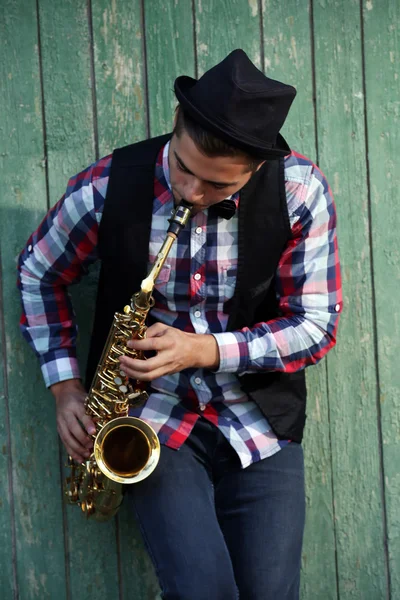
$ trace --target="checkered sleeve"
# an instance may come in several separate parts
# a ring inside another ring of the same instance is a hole
[[[336,231],[336,213],[331,191],[323,174],[314,165],[307,183],[289,183],[286,188],[292,236],[280,259],[276,275],[276,284],[279,303],[279,317],[271,321],[258,323],[254,327],[232,332],[214,334],[220,350],[220,372],[236,372],[277,371],[294,372],[316,363],[335,345],[337,325],[342,306],[341,282]]]
[[[22,314],[20,322],[22,333],[39,358],[44,379],[47,387],[57,382],[80,376],[76,356],[76,337],[77,333],[74,313],[68,292],[67,286],[78,282],[87,271],[89,265],[97,259],[97,234],[103,206],[111,158],[107,156],[69,180],[65,195],[46,215],[36,231],[32,234],[19,257],[18,266],[18,286],[20,290],[22,303]]]

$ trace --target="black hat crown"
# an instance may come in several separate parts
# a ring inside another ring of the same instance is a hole
[[[285,120],[296,94],[295,88],[267,77],[253,64],[243,50],[237,49],[232,52],[221,62],[209,70],[198,80],[185,76],[178,77],[175,81],[175,93],[183,109],[199,124],[233,146],[239,148],[255,157],[272,158],[285,155],[290,152],[290,148],[279,132]]]

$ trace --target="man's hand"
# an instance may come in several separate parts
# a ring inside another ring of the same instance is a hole
[[[75,460],[80,463],[90,456],[93,443],[91,439],[87,434],[91,434],[95,433],[95,425],[92,420],[85,412],[84,405],[84,401],[87,394],[80,380],[78,379],[73,379],[53,384],[50,388],[56,400],[57,428],[62,441],[69,455]]]
[[[134,359],[124,356],[120,358],[121,365],[126,373],[132,378],[144,381],[151,381],[164,375],[176,373],[190,367],[216,370],[219,365],[219,350],[215,337],[209,334],[199,334],[187,333],[175,328],[159,323],[157,323],[148,328],[145,339],[141,340],[134,339],[128,342],[128,347],[139,351],[155,351],[157,355],[146,360]]]

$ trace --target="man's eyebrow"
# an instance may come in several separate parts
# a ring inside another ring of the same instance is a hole
[[[216,182],[208,180],[202,180],[206,182],[213,185],[224,186],[228,187],[229,186],[236,185],[239,183],[238,181],[234,182]],[[195,174],[188,169],[182,160],[178,155],[176,151],[174,149],[174,154],[177,161],[184,169],[186,171],[190,174],[196,177],[197,177]]]

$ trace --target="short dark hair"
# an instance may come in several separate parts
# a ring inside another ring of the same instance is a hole
[[[243,156],[248,162],[248,171],[255,171],[263,159],[254,157],[243,151],[230,145],[199,125],[179,104],[176,109],[177,120],[173,131],[179,138],[183,131],[186,131],[197,147],[202,153],[209,157],[226,156]]]

